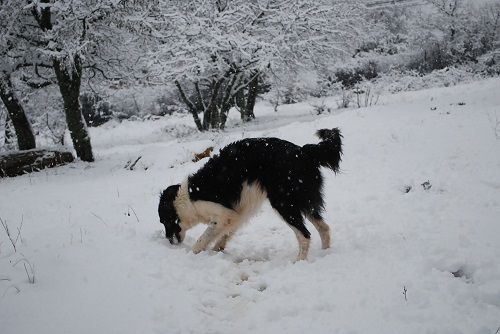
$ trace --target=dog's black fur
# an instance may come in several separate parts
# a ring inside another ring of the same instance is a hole
[[[342,137],[339,128],[318,130],[317,134],[321,141],[317,144],[308,144],[301,147],[287,141],[276,138],[253,138],[240,140],[225,147],[194,174],[188,177],[189,196],[191,201],[203,200],[218,203],[232,210],[239,201],[244,182],[251,184],[257,181],[267,194],[270,204],[282,217],[286,222],[300,231],[306,238],[310,239],[310,233],[304,225],[304,215],[318,219],[322,219],[324,204],[322,193],[323,179],[320,170],[320,166],[327,167],[338,173],[342,152]],[[161,222],[165,227],[166,236],[172,244],[175,236],[180,243],[179,232],[179,219],[173,203],[180,185],[174,185],[167,188],[161,195],[158,210]]]
[[[179,226],[179,218],[174,207],[173,203],[179,189],[181,185],[172,185],[163,191],[161,195],[158,210],[160,221],[165,227],[165,235],[168,240],[173,244],[175,235],[177,242],[181,242],[180,236],[179,234],[181,230]]]

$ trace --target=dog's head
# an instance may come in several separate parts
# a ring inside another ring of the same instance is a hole
[[[181,243],[183,238],[183,234],[181,233],[180,220],[174,205],[174,201],[177,195],[180,185],[172,185],[163,191],[160,197],[160,203],[159,201],[158,211],[160,222],[164,225],[165,229],[165,237],[169,240],[171,244]]]

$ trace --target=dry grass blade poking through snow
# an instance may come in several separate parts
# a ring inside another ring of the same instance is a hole
[[[14,238],[9,229],[7,222],[0,218],[0,222],[2,225],[7,236],[11,243],[15,253],[17,250],[16,246],[19,240],[21,235],[21,231],[23,224],[23,218],[22,216],[20,225],[21,226],[17,227],[17,234]]]
[[[22,263],[23,263],[24,268],[28,279],[28,281],[30,284],[34,284],[35,282],[35,276],[34,265],[33,265],[24,257],[23,257],[13,264],[14,268],[17,264]]]
[[[500,139],[500,120],[496,111],[494,115],[489,114],[489,119],[492,124],[492,128],[496,139]]]
[[[378,92],[374,92],[370,86],[366,86],[364,87],[358,87],[352,92],[357,95],[356,96],[357,107],[360,108],[372,106],[377,104],[379,100],[380,95]]]

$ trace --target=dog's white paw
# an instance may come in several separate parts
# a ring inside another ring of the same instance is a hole
[[[308,261],[307,258],[308,257],[300,256],[299,254],[293,263],[295,263],[304,261]]]
[[[192,252],[195,254],[197,254],[205,250],[205,247],[199,243],[197,242],[192,248]]]
[[[199,252],[203,251],[203,249],[195,247],[193,247],[192,250],[193,253],[196,254],[201,253]]]

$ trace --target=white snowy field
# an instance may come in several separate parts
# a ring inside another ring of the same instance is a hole
[[[108,333],[431,333],[496,334],[500,326],[500,77],[461,86],[382,96],[378,105],[369,108],[336,110],[331,114],[315,116],[307,103],[280,107],[277,114],[266,104],[258,105],[256,122],[243,126],[234,117],[225,132],[197,134],[189,116],[150,121],[109,124],[91,131],[97,158],[96,163],[81,163],[14,178],[0,179],[0,217],[7,224],[13,237],[21,233],[14,249],[4,230],[0,228],[0,334]],[[313,241],[308,261],[293,263],[298,249],[294,234],[266,204],[261,213],[238,233],[223,253],[207,252],[195,255],[189,250],[203,227],[191,230],[182,246],[171,246],[164,237],[156,214],[159,192],[197,170],[207,160],[191,163],[192,155],[214,144],[217,150],[230,142],[244,137],[275,136],[301,145],[318,141],[313,135],[316,129],[340,127],[344,136],[344,155],[340,175],[325,169],[326,216],[332,229],[333,248],[321,251],[318,234],[310,224]],[[140,158],[133,171],[124,169],[128,161]],[[336,108],[334,97],[325,102]],[[421,186],[428,180],[430,189]]]

